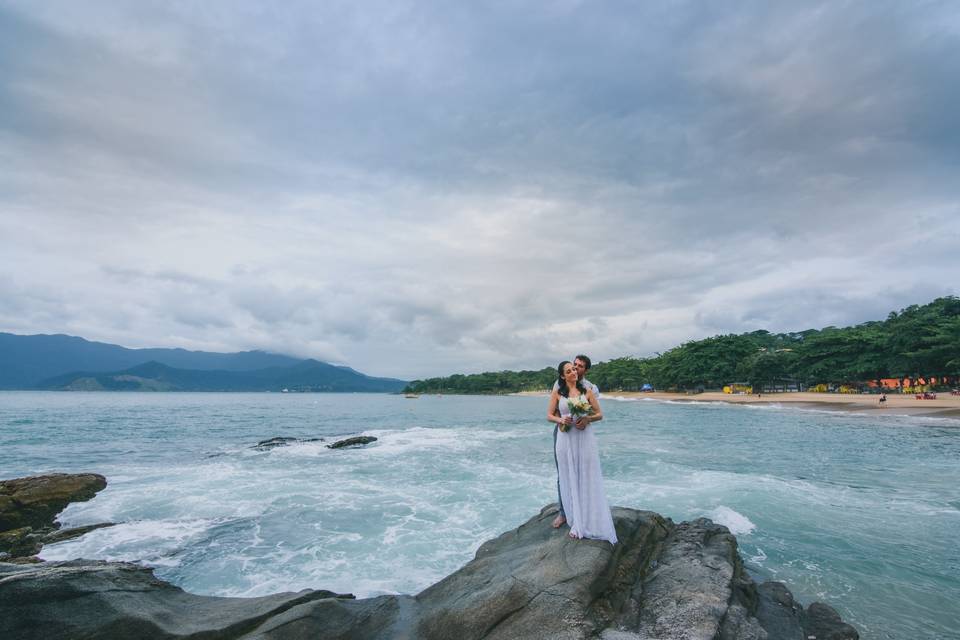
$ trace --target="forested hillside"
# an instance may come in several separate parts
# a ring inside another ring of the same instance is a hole
[[[832,327],[780,334],[758,331],[736,335],[724,335],[688,342],[650,358],[623,357],[596,364],[587,376],[604,390],[638,390],[646,383],[663,390],[718,389],[731,382],[745,382],[758,390],[784,387],[805,388],[820,384],[861,386],[885,378],[936,378],[940,385],[956,384],[960,373],[960,299],[949,295],[925,305],[914,305],[890,314],[886,319],[843,328]],[[538,371],[508,371],[444,377],[411,382],[407,388],[409,392],[470,393],[506,393],[550,388],[555,378],[555,364]]]

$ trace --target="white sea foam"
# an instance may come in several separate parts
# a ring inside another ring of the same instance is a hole
[[[960,426],[960,418],[945,416],[926,416],[898,413],[892,410],[872,410],[860,411],[852,409],[835,409],[805,406],[801,407],[788,404],[782,406],[777,403],[772,403],[768,406],[775,406],[779,409],[800,413],[824,415],[834,417],[849,417],[859,419],[876,420],[885,423],[892,421],[918,426],[922,424],[934,424],[949,427]],[[747,404],[737,405],[752,408],[759,408],[765,405]]]
[[[960,418],[954,417],[926,416],[902,416],[896,416],[902,418],[907,418],[911,421],[922,423],[927,423],[951,427],[960,426]]]
[[[760,403],[756,404],[752,403],[745,403],[738,405],[754,410],[781,410],[785,407],[781,403],[775,402],[770,402],[768,403]],[[724,402],[724,404],[731,405],[738,403],[728,403]]]
[[[395,456],[421,452],[434,451],[445,454],[460,453],[475,449],[486,449],[493,442],[500,442],[507,439],[537,437],[538,433],[532,429],[508,432],[485,429],[478,427],[471,430],[415,427],[407,430],[375,430],[364,433],[376,437],[378,441],[364,450],[375,456]]]
[[[121,561],[135,561],[142,560],[154,566],[179,564],[169,556],[208,530],[212,523],[207,520],[194,519],[192,520],[164,521],[150,520],[127,522],[96,530],[76,539],[45,546],[39,555],[43,560],[54,561],[82,557]],[[144,550],[151,550],[145,558]]]
[[[716,409],[734,406],[736,404],[724,401],[681,400],[662,400],[663,404],[696,406],[700,407]]]
[[[354,593],[361,597],[386,593],[415,593],[469,562],[479,544],[519,525],[556,497],[551,428],[542,418],[541,398],[445,398],[439,402],[412,403],[397,397],[332,395],[318,412],[311,397],[124,395],[59,396],[49,396],[56,403],[116,398],[140,407],[163,437],[137,420],[90,421],[87,409],[55,414],[37,423],[60,440],[28,448],[13,442],[9,462],[20,476],[48,470],[94,470],[108,476],[109,486],[88,502],[72,504],[59,518],[68,527],[113,520],[124,524],[44,549],[45,559],[86,557],[135,560],[158,567],[156,575],[197,594],[251,596],[310,587]],[[610,504],[654,510],[678,522],[707,515],[742,536],[743,554],[768,577],[786,579],[800,596],[867,605],[862,611],[896,611],[883,622],[892,625],[924,607],[932,591],[916,589],[930,580],[950,603],[958,598],[950,557],[960,506],[956,499],[958,434],[951,421],[936,418],[838,412],[802,414],[792,406],[751,405],[760,411],[738,412],[729,403],[641,398],[619,403],[597,430]],[[324,443],[299,443],[262,452],[250,446],[278,433],[328,438]],[[368,446],[346,450],[326,449],[334,439],[362,433],[380,438]],[[15,417],[31,412],[39,397],[31,396]],[[92,410],[95,418],[119,415],[109,407]],[[330,402],[336,410],[329,423],[321,422]],[[889,536],[891,522],[896,522],[902,536]],[[859,591],[841,599],[851,581]],[[636,402],[661,402],[657,411]],[[169,410],[183,405],[190,410],[176,415]]]
[[[548,456],[549,433],[525,427],[456,429],[414,427],[410,429],[364,431],[380,440],[365,447],[338,451],[326,449],[325,443],[300,443],[263,452],[236,449],[236,455],[207,460],[204,464],[163,468],[163,474],[143,472],[141,487],[113,485],[93,501],[77,505],[73,525],[102,520],[123,520],[146,511],[170,518],[128,523],[100,540],[94,532],[71,548],[50,547],[51,559],[80,556],[141,561],[160,568],[158,575],[195,592],[222,595],[262,595],[277,591],[310,587],[349,591],[361,596],[416,591],[463,565],[481,542],[515,525],[552,498],[549,476],[542,472]],[[511,457],[528,448],[541,453],[532,467],[500,459],[499,451]],[[176,517],[186,512],[208,517],[186,530]],[[247,514],[255,525],[236,522]],[[523,440],[539,440],[533,449]],[[531,491],[542,496],[529,503]]]
[[[708,513],[708,517],[716,523],[727,527],[733,535],[744,535],[752,533],[756,529],[756,525],[748,518],[742,514],[724,505],[720,505]]]

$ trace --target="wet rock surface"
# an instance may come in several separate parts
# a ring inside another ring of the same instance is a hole
[[[286,593],[257,598],[223,598],[192,595],[154,577],[152,570],[130,563],[77,560],[29,565],[0,564],[0,638],[34,640],[88,638],[237,638],[294,606],[314,600],[341,597],[331,592],[306,590],[298,593]]]
[[[106,479],[100,474],[64,474],[63,473],[20,478],[0,481],[0,532],[23,527],[38,529],[52,526],[56,528],[55,518],[69,503],[89,500],[106,487]]]
[[[35,561],[34,557],[41,549],[44,544],[61,541],[82,535],[88,531],[112,524],[106,523],[62,531],[56,517],[70,502],[87,501],[106,486],[106,478],[97,474],[51,474],[0,481],[0,561]]]
[[[261,450],[269,450],[278,447],[288,446],[292,444],[311,442],[322,442],[326,440],[323,438],[312,438],[304,439],[293,437],[284,437],[280,436],[261,441],[250,448]]]
[[[365,445],[377,441],[377,437],[367,436],[357,436],[338,441],[327,446],[328,448],[335,449],[347,447]]]

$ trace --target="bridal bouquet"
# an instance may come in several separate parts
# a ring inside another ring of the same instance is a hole
[[[567,398],[566,401],[571,414],[575,420],[580,417],[589,415],[594,412],[593,408],[586,397],[582,395],[576,398]],[[561,425],[561,430],[565,432],[569,429],[569,425]]]

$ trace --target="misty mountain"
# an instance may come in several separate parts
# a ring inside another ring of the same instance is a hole
[[[158,362],[149,362],[121,371],[103,373],[91,372],[75,372],[58,376],[39,382],[35,388],[49,390],[88,391],[281,391],[285,390],[307,392],[394,392],[402,390],[407,382],[388,378],[375,378],[344,368],[313,360],[306,360],[289,367],[273,367],[249,371],[203,370],[177,369]]]
[[[66,335],[19,335],[0,332],[0,389],[77,389],[84,388],[110,390],[280,390],[284,388],[320,391],[394,391],[404,388],[402,381],[367,376],[350,368],[259,351],[220,353],[159,348],[133,349]]]

